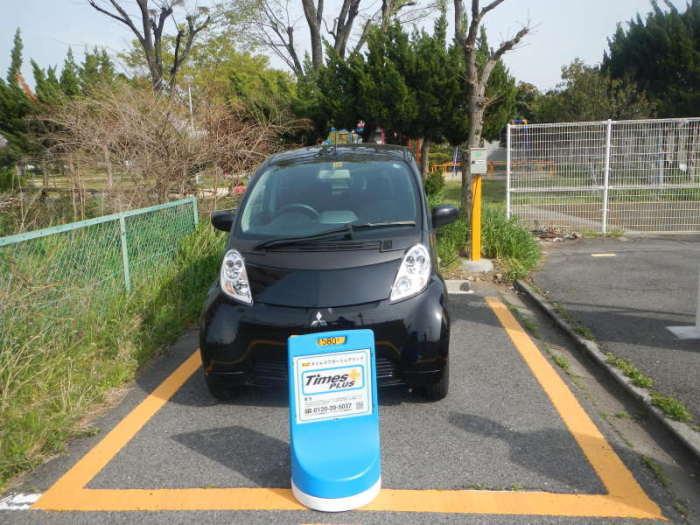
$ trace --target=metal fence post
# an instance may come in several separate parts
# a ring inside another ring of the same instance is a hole
[[[509,122],[507,125],[507,143],[506,176],[506,204],[507,218],[510,219],[511,215],[511,125]]]
[[[608,119],[606,129],[606,144],[605,161],[604,176],[603,199],[602,231],[603,235],[607,234],[609,190],[610,156],[611,156],[611,133],[612,123],[611,119]]]
[[[119,214],[120,237],[121,241],[121,246],[122,258],[124,274],[125,285],[127,292],[131,292],[131,282],[129,264],[128,250],[126,233],[126,229],[125,218],[123,214]]]
[[[198,225],[199,221],[198,212],[197,200],[196,196],[191,196],[191,200],[192,204],[193,212],[194,228],[196,229]]]

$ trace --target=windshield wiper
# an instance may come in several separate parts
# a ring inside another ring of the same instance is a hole
[[[344,234],[352,238],[355,231],[369,230],[372,229],[390,227],[413,226],[417,224],[413,221],[395,221],[393,222],[383,222],[356,224],[348,223],[339,228],[337,228],[310,235],[286,238],[279,238],[267,240],[256,245],[254,249],[261,249],[298,244],[303,244],[335,237]]]
[[[364,230],[379,228],[391,227],[410,226],[414,226],[417,224],[413,221],[394,221],[392,222],[378,222],[374,223],[354,224],[351,225],[353,231]]]
[[[336,228],[309,235],[285,238],[278,238],[265,241],[255,245],[254,249],[262,249],[280,246],[290,245],[336,237],[341,234],[352,235],[352,228],[349,223],[339,228]]]

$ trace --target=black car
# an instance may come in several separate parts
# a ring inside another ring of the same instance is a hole
[[[372,328],[375,337],[378,386],[403,385],[419,389],[428,399],[437,400],[447,396],[449,379],[448,353],[450,329],[445,285],[437,270],[434,232],[437,227],[451,222],[459,215],[455,207],[443,205],[430,210],[412,154],[404,147],[372,145],[319,146],[287,152],[270,157],[254,175],[238,211],[215,211],[211,219],[215,227],[230,233],[218,283],[213,284],[204,306],[200,328],[200,347],[207,386],[215,397],[228,400],[243,385],[281,385],[287,381],[287,340],[291,335],[330,330]]]

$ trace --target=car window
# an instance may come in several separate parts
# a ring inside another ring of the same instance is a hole
[[[349,223],[356,224],[402,221],[420,222],[418,190],[414,177],[407,164],[397,161],[344,161],[340,162],[319,162],[270,167],[255,180],[241,213],[240,234],[249,238],[284,237],[313,234]],[[365,235],[370,236],[376,233],[367,231]]]

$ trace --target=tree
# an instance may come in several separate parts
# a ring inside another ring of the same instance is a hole
[[[471,0],[471,20],[467,21],[463,0],[454,0],[455,40],[463,51],[466,65],[466,82],[468,90],[469,112],[469,120],[468,147],[475,147],[480,146],[482,138],[485,113],[487,109],[495,100],[487,95],[487,85],[492,73],[503,56],[517,46],[530,30],[529,26],[524,26],[511,38],[502,42],[496,49],[490,49],[486,58],[483,63],[479,63],[478,56],[478,39],[481,25],[485,16],[501,4],[505,0],[493,0],[483,7],[480,6],[480,0]],[[462,212],[466,217],[468,213],[470,200],[470,174],[464,168],[462,178]],[[470,165],[470,154],[464,161],[466,167]]]
[[[515,113],[517,90],[515,79],[509,73],[503,62],[499,59],[496,63],[486,85],[485,96],[489,102],[484,115],[484,121],[482,129],[482,137],[488,140],[494,140],[499,138],[502,131]],[[484,65],[490,57],[491,51],[489,46],[485,29],[482,26],[478,44],[477,63],[480,67]]]
[[[295,87],[292,76],[287,72],[272,68],[267,57],[239,49],[239,43],[232,38],[229,25],[225,24],[221,27],[217,26],[204,32],[192,47],[188,61],[180,71],[181,76],[187,79],[195,106],[201,101],[225,103],[238,107],[242,106],[259,117],[276,121],[288,119],[295,94]],[[138,42],[133,42],[132,47],[129,51],[120,55],[120,59],[130,68],[136,70],[147,70]],[[173,56],[175,41],[170,37],[163,40],[162,51],[164,60],[169,60]]]
[[[23,44],[21,36],[21,32],[19,28],[17,28],[13,40],[13,46],[11,52],[11,59],[7,74],[7,81],[10,85],[17,82],[17,76],[21,73],[22,59]]]
[[[361,0],[343,0],[338,11],[330,14],[331,24],[326,16],[324,0],[301,0],[304,16],[309,33],[310,56],[309,67],[304,68],[304,61],[297,48],[296,35],[296,21],[290,14],[290,0],[259,0],[259,15],[253,22],[259,43],[267,47],[283,60],[298,79],[312,71],[317,73],[324,66],[324,43],[328,43],[335,53],[336,58],[343,60],[350,54],[358,52],[366,42],[371,27],[377,26],[386,31],[393,19],[402,22],[415,21],[428,14],[429,10],[416,10],[404,21],[398,19],[399,13],[406,8],[418,4],[413,0],[383,0],[379,11],[365,20],[352,50],[349,50],[349,43],[360,14]]]
[[[35,91],[38,101],[46,105],[53,106],[61,102],[64,96],[56,71],[56,67],[50,67],[45,71],[33,60],[31,61],[35,85]]]
[[[603,71],[614,79],[624,81],[630,78],[657,105],[659,116],[666,117],[700,116],[700,0],[691,0],[686,6],[686,10],[682,13],[668,0],[663,1],[668,10],[660,8],[657,1],[653,0],[651,12],[643,19],[639,15],[629,22],[626,29],[619,25],[614,35],[608,40],[609,50],[603,56]]]
[[[596,121],[610,119],[631,119],[646,118],[653,115],[653,107],[642,92],[632,82],[610,78],[597,67],[586,65],[578,58],[569,65],[562,67],[562,82],[556,88],[539,97],[535,104],[535,117],[538,122]]]
[[[516,117],[530,121],[534,121],[536,108],[536,104],[542,95],[541,94],[537,87],[530,83],[524,82],[519,82],[516,87],[515,108],[515,115]]]
[[[107,52],[103,49],[94,48],[91,53],[89,50],[85,53],[82,64],[79,70],[79,81],[82,94],[86,94],[94,87],[101,84],[114,82],[116,75],[115,68],[113,63]]]
[[[461,144],[468,138],[469,124],[466,86],[464,82],[465,64],[462,49],[453,43],[447,44],[447,20],[445,10],[436,21],[432,34],[425,31],[414,31],[410,36],[396,20],[384,30],[377,26],[370,29],[367,36],[367,50],[363,53],[355,53],[343,60],[330,50],[327,65],[315,76],[317,89],[313,91],[312,82],[299,82],[298,86],[305,86],[303,91],[298,89],[300,96],[307,94],[317,97],[317,104],[308,103],[304,114],[315,122],[322,136],[329,125],[350,128],[361,118],[366,121],[368,130],[380,125],[388,132],[388,136],[403,142],[408,138],[422,141],[422,159],[427,159],[431,143],[447,141],[454,145]],[[487,94],[493,101],[485,115],[485,136],[495,139],[513,114],[515,102],[515,82],[501,62],[495,65],[487,87]],[[485,62],[489,55],[488,45],[483,34],[479,46],[479,61]],[[422,163],[423,174],[428,170],[427,162]]]
[[[139,20],[129,14],[124,6],[126,0],[87,0],[94,9],[127,26],[135,35],[142,49],[148,68],[152,85],[155,90],[172,90],[176,81],[178,72],[189,55],[196,36],[212,22],[206,7],[198,7],[195,12],[185,12],[185,24],[178,24],[175,15],[175,8],[184,4],[184,0],[135,0],[139,11]],[[175,31],[174,40],[174,48],[172,60],[166,63],[163,59],[163,43],[167,24],[172,25]]]
[[[70,97],[74,97],[80,94],[80,88],[79,69],[75,61],[71,48],[69,48],[64,62],[60,77],[60,83],[61,89],[66,96]]]
[[[312,70],[317,71],[324,65],[324,51],[323,47],[324,33],[332,39],[332,47],[339,57],[344,58],[355,21],[358,15],[361,0],[344,0],[330,27],[324,18],[324,0],[301,0],[303,10],[309,33]],[[255,21],[260,42],[278,55],[289,67],[298,79],[305,74],[303,63],[298,52],[295,40],[295,24],[290,17],[289,8],[289,0],[260,0],[260,17]]]
[[[28,135],[27,116],[32,112],[32,102],[25,93],[20,82],[21,78],[22,56],[23,44],[20,31],[18,28],[14,36],[10,64],[6,76],[7,82],[0,80],[0,133],[7,141],[7,145],[0,150],[0,167],[8,167],[14,165],[26,154],[31,151],[32,145]]]

